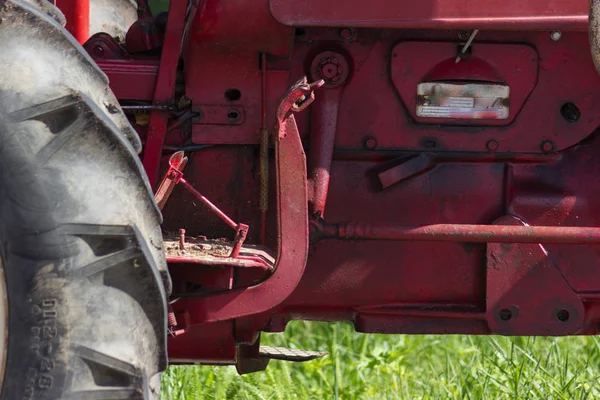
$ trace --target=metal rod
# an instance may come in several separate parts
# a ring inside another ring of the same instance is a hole
[[[475,29],[471,34],[458,56],[456,58],[455,63],[459,63],[462,58],[466,53],[479,31],[478,29]]]
[[[592,57],[596,69],[600,74],[600,0],[590,0],[589,19],[589,39]]]
[[[189,190],[201,201],[229,226],[237,231],[238,227],[238,224],[230,218],[214,204],[199,192],[182,177],[179,182],[181,182]]]
[[[600,228],[580,227],[530,226],[476,225],[448,224],[441,224],[413,227],[386,225],[375,225],[355,223],[330,224],[320,221],[312,224],[313,230],[313,239],[324,239],[381,240],[412,241],[460,242],[481,243],[535,243],[558,244],[600,244]]]
[[[122,110],[126,112],[129,111],[142,111],[163,110],[169,110],[173,107],[169,105],[121,105]]]
[[[310,203],[310,211],[311,215],[324,215],[330,179],[330,172],[332,163],[336,132],[340,100],[343,87],[337,88],[332,88],[322,91],[320,96],[313,106],[311,113],[311,122],[310,149],[308,163],[310,183],[312,187],[312,200]]]
[[[267,91],[266,60],[266,53],[261,53],[261,60],[261,118],[260,161],[260,202],[259,207],[261,212],[260,231],[260,243],[264,246],[266,238],[266,231],[268,204],[269,168],[268,161],[269,147],[269,135],[267,127]]]
[[[90,0],[57,0],[56,4],[66,17],[66,28],[75,38],[80,44],[84,44],[89,37],[90,13]]]

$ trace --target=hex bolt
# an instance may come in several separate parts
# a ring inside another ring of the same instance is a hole
[[[552,41],[557,41],[561,40],[562,36],[562,32],[560,31],[552,31],[550,35]]]
[[[554,145],[552,141],[543,141],[541,145],[541,150],[545,153],[549,153],[553,151],[554,149]]]
[[[185,250],[185,236],[186,230],[184,229],[179,229],[179,235],[180,233],[179,242],[179,246],[180,250]]]
[[[486,145],[486,146],[489,151],[493,151],[497,150],[499,145],[497,141],[493,140],[489,140]]]
[[[375,149],[377,147],[378,143],[376,138],[372,136],[366,136],[363,140],[363,144],[364,148],[371,150]]]

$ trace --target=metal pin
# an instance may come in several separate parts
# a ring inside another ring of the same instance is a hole
[[[479,31],[478,29],[474,29],[469,38],[463,47],[461,51],[457,57],[455,61],[455,63],[459,63],[462,58],[466,53]]]
[[[179,229],[179,235],[180,233],[179,242],[179,246],[180,250],[185,250],[185,236],[186,230],[184,229]]]

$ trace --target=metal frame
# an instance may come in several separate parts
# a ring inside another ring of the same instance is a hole
[[[402,2],[251,0],[172,1],[160,56],[152,55],[157,31],[136,26],[125,49],[102,34],[89,39],[85,46],[111,80],[112,86],[145,142],[143,163],[154,188],[160,172],[166,177],[157,192],[167,231],[178,232],[179,248],[218,239],[228,250],[223,256],[182,254],[168,257],[174,283],[169,354],[174,361],[237,365],[241,373],[266,367],[258,346],[260,331],[282,331],[291,319],[348,320],[361,332],[404,333],[448,333],[554,335],[597,334],[600,311],[600,250],[600,208],[595,205],[600,189],[595,180],[600,141],[594,133],[600,124],[600,82],[593,65],[598,63],[597,0],[592,1],[591,58],[587,36],[587,1],[507,1],[474,7],[466,0],[421,2],[408,9]],[[422,82],[494,83],[510,87],[508,118],[475,120],[433,119],[416,114],[423,101],[415,92]],[[69,26],[81,41],[85,37],[78,27]],[[177,182],[188,189],[174,191]],[[148,49],[133,54],[126,49]]]

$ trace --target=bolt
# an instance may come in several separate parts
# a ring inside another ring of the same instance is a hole
[[[352,28],[341,28],[339,31],[339,35],[342,39],[347,40],[347,41],[352,39],[355,33]]]
[[[499,145],[497,141],[493,140],[491,140],[487,142],[487,146],[486,144],[488,150],[493,151],[497,150]]]
[[[102,46],[98,45],[96,47],[95,45],[94,51],[95,55],[100,56],[102,56],[104,53],[104,48]]]
[[[319,72],[322,78],[326,80],[335,81],[336,77],[338,82],[344,69],[339,66],[339,62],[334,58],[330,58],[325,60],[321,60],[320,65]]]
[[[562,36],[562,35],[561,31],[554,31],[550,33],[551,40],[556,41],[557,41],[561,40]]]
[[[317,80],[323,79],[325,81],[324,88],[332,88],[341,86],[347,79],[349,72],[349,66],[344,56],[338,53],[330,51],[326,51],[316,56],[311,65],[311,71],[312,79]]]
[[[427,148],[436,148],[437,146],[437,141],[433,139],[425,139],[424,141],[423,139],[422,145]]]
[[[180,250],[184,250],[185,248],[185,233],[186,233],[185,229],[179,229],[179,235],[180,233],[179,242],[179,246]]]
[[[458,33],[458,39],[462,41],[467,41],[470,35],[469,31],[465,30],[459,30]]]
[[[541,143],[541,150],[545,153],[549,153],[553,151],[554,149],[554,145],[552,141],[545,141]]]
[[[363,146],[367,149],[372,150],[376,148],[378,144],[378,143],[375,137],[371,136],[366,136],[363,140]]]

